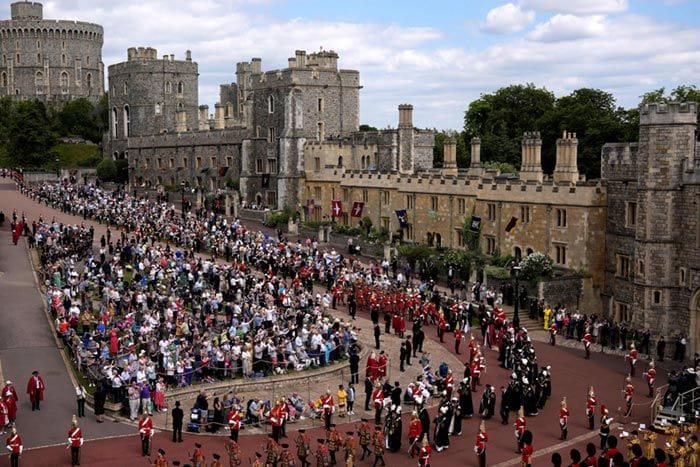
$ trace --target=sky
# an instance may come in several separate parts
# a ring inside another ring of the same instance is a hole
[[[44,17],[50,19],[72,19],[102,24],[105,30],[103,57],[105,67],[125,60],[128,46],[157,47],[159,56],[170,53],[183,60],[186,49],[192,51],[193,58],[199,65],[199,101],[212,107],[217,100],[219,84],[235,82],[235,63],[261,56],[263,71],[284,68],[295,50],[335,50],[339,55],[339,68],[359,70],[361,82],[360,121],[380,128],[397,126],[399,103],[414,104],[414,125],[421,128],[462,129],[464,112],[472,101],[505,85],[532,83],[562,96],[582,87],[593,87],[612,93],[621,107],[635,107],[643,93],[662,87],[670,89],[682,84],[697,84],[700,73],[700,0],[453,0],[429,2],[424,0],[295,0],[45,0]],[[0,17],[9,19],[9,1],[0,7]]]

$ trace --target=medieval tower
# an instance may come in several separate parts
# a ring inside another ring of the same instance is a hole
[[[98,101],[104,93],[103,83],[104,66],[102,62],[103,28],[99,25],[85,22],[43,19],[43,7],[41,3],[23,1],[11,3],[11,19],[0,21],[0,51],[2,58],[0,65],[0,96],[11,96],[16,99],[38,99],[50,102],[62,102],[77,98],[87,98],[94,102]]]

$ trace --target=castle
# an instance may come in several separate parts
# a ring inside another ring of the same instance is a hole
[[[42,3],[19,1],[11,4],[11,19],[0,21],[0,51],[2,58],[0,65],[0,96],[10,96],[14,99],[37,99],[47,102],[63,102],[76,98],[86,98],[96,103],[104,94],[104,68],[102,60],[103,28],[99,25],[76,21],[43,19],[43,8]]]

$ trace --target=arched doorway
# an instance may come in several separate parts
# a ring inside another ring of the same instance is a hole
[[[700,352],[700,287],[694,293],[690,301],[690,307],[689,311],[691,324],[691,331],[688,336],[689,343],[687,356],[691,356],[696,352]]]

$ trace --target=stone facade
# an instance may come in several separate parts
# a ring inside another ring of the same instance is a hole
[[[43,7],[41,3],[29,2],[16,2],[11,4],[11,19],[0,21],[0,51],[2,58],[0,65],[0,96],[12,96],[15,99],[39,99],[49,103],[62,102],[76,98],[86,98],[96,103],[104,94],[104,66],[102,60],[103,28],[99,25],[85,22],[43,19]]]
[[[688,335],[691,352],[699,350],[700,332],[700,177],[700,155],[696,139],[697,104],[647,104],[640,111],[640,137],[638,143],[606,145],[603,149],[601,171],[608,184],[606,231],[605,285],[603,298],[607,312],[618,319],[627,319],[653,330],[669,339],[678,333]]]

